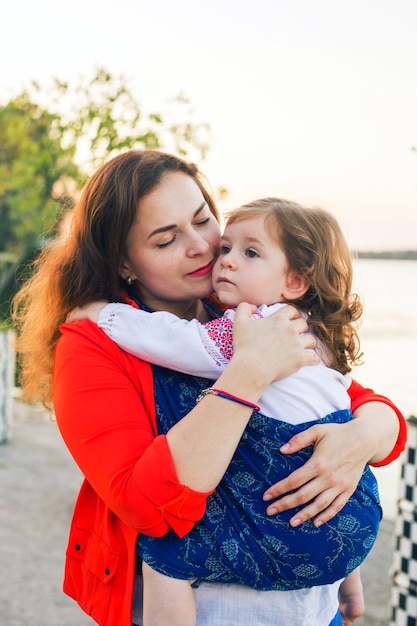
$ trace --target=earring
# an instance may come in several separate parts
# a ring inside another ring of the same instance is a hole
[[[130,287],[132,285],[133,281],[129,275],[126,279],[126,281]]]

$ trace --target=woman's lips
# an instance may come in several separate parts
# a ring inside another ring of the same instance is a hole
[[[204,276],[211,273],[214,263],[213,259],[212,261],[211,261],[207,264],[189,273],[188,276],[197,277]]]

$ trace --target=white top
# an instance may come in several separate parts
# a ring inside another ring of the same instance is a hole
[[[193,589],[197,610],[196,626],[328,626],[336,614],[338,607],[338,582],[328,585],[293,591],[259,591],[238,584],[216,583],[210,583],[202,582],[198,588]],[[142,577],[137,575],[135,579],[135,584],[132,608],[132,623],[142,625],[142,599],[143,587]]]
[[[98,325],[123,349],[149,362],[185,373],[210,379],[217,379],[224,370],[233,353],[232,342],[233,322],[235,311],[230,309],[220,318],[202,324],[196,320],[187,321],[167,312],[159,312],[149,313],[121,303],[112,303],[105,306],[100,314]],[[350,408],[350,399],[347,390],[351,383],[350,377],[342,374],[320,362],[316,365],[304,367],[294,374],[282,380],[272,383],[263,393],[258,403],[263,414],[294,424],[298,424],[319,419],[337,410]],[[276,304],[272,306],[261,305],[258,309],[257,317],[266,317],[285,305]]]

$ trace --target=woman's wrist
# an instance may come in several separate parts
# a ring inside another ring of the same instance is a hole
[[[380,414],[380,409],[385,406],[391,409],[396,417],[396,423],[392,413],[390,413],[394,430],[397,434],[396,440],[392,442],[392,446],[387,455],[376,461],[372,460],[370,464],[376,466],[382,466],[387,465],[398,458],[405,448],[407,440],[407,423],[402,413],[392,401],[386,397],[376,393],[371,389],[363,387],[353,378],[348,391],[351,398],[351,406],[354,417],[356,417],[358,408],[368,403],[374,403],[375,407],[375,414],[378,420],[375,425],[379,432]]]
[[[244,399],[244,398],[237,396],[226,391],[215,387],[211,387],[205,389],[201,391],[200,395],[197,397],[196,402],[200,401],[207,395],[211,394],[234,402],[250,408],[255,411],[260,411],[260,407],[254,403]]]
[[[220,377],[216,381],[215,387],[223,389],[232,394],[242,397],[251,402],[257,404],[259,399],[266,389],[273,381],[270,369],[254,366],[252,360],[244,357],[246,356],[234,354],[228,365]]]
[[[223,391],[225,396],[234,396],[245,401],[246,403],[231,401],[228,397],[207,393],[202,401],[198,402],[193,409],[170,429],[167,434],[167,440],[178,476],[179,481],[196,491],[205,493],[216,487],[222,478],[233,456],[253,411],[252,404],[256,404],[265,387],[261,381],[263,377],[252,375],[247,363],[241,368],[239,358],[234,363],[230,363],[215,383],[214,387]]]
[[[372,401],[364,404],[357,408],[354,413],[355,423],[360,426],[360,437],[369,444],[369,448],[368,463],[372,465],[385,465],[386,459],[390,457],[398,439],[400,428],[400,421],[394,409],[382,402],[376,401]]]

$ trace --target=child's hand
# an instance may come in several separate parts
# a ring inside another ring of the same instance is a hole
[[[66,322],[68,323],[80,320],[87,319],[97,324],[99,319],[100,314],[102,310],[108,303],[107,301],[99,301],[87,305],[83,307],[77,307],[68,314],[66,318]]]

